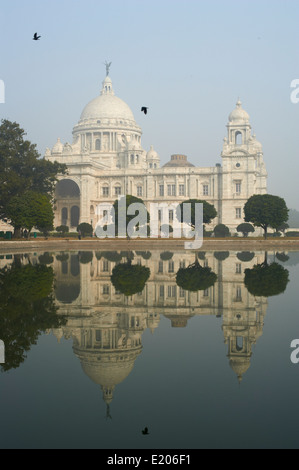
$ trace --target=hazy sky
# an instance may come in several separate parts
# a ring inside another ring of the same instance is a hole
[[[5,103],[0,105],[0,117],[16,121],[26,130],[29,139],[36,144],[42,156],[47,146],[52,148],[59,136],[63,142],[72,142],[72,128],[78,121],[85,105],[100,93],[102,80],[105,76],[105,60],[112,61],[110,73],[115,93],[129,105],[143,131],[142,146],[148,151],[151,143],[160,156],[163,165],[173,153],[184,153],[194,165],[211,166],[221,162],[221,152],[229,114],[234,108],[239,96],[250,117],[252,127],[263,147],[268,177],[268,192],[284,197],[289,207],[299,209],[298,191],[299,159],[299,105],[291,102],[291,81],[299,77],[299,0],[293,0],[27,0],[1,0],[1,59],[0,78],[5,84]],[[42,37],[40,41],[32,41],[33,32],[38,32]],[[147,117],[140,112],[141,106],[149,106]]]

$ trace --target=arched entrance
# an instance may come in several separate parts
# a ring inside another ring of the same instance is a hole
[[[80,189],[77,183],[70,179],[61,179],[57,184],[55,190],[56,209],[55,216],[55,227],[60,225],[64,225],[68,226],[70,230],[76,230],[79,224],[80,214]]]

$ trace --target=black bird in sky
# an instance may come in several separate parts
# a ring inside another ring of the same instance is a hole
[[[148,107],[142,107],[141,110],[142,113],[143,111],[146,116],[148,108]]]
[[[33,37],[33,40],[38,40],[42,37],[40,36],[38,36],[36,32]]]
[[[148,435],[149,434],[148,429],[146,426],[143,431],[142,429],[142,434],[144,435]]]

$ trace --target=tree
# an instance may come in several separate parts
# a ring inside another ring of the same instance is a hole
[[[277,252],[276,255],[276,259],[282,262],[285,262],[289,260],[290,259],[288,255],[287,255],[283,252],[281,253]]]
[[[56,256],[56,260],[62,262],[66,262],[68,261],[69,257],[68,253],[63,253],[62,251],[62,253]]]
[[[214,231],[215,237],[219,237],[220,238],[225,237],[229,237],[230,236],[230,232],[228,227],[226,225],[222,224],[219,224],[215,226]]]
[[[145,284],[150,276],[150,269],[147,267],[139,265],[132,265],[130,260],[126,263],[122,263],[118,264],[114,267],[112,272],[111,281],[116,290],[122,293],[126,296],[131,296],[135,294],[143,291]]]
[[[54,259],[52,255],[48,252],[43,253],[45,254],[39,256],[38,258],[41,265],[48,265],[53,263]]]
[[[91,224],[85,223],[80,223],[77,228],[77,232],[79,232],[80,231],[83,237],[88,236],[92,236],[93,232],[93,228]]]
[[[254,252],[244,252],[246,251],[237,253],[237,258],[242,262],[249,262],[254,258],[255,254]]]
[[[103,257],[107,260],[111,262],[115,262],[116,263],[121,261],[122,257],[121,253],[119,253],[116,251],[104,251],[106,252],[101,252],[101,256]]]
[[[86,264],[90,263],[93,259],[93,252],[87,251],[80,251],[79,254],[79,262],[82,264]]]
[[[12,197],[6,206],[6,214],[15,230],[15,236],[18,236],[22,228],[26,228],[30,232],[33,227],[35,227],[43,233],[46,228],[48,232],[53,229],[53,224],[54,216],[52,204],[48,195],[30,191],[28,191],[21,195],[17,195]]]
[[[150,253],[152,252],[146,251],[136,251],[136,255],[138,256],[142,256],[144,260],[146,260],[150,259],[152,254]]]
[[[222,251],[218,252],[214,252],[214,257],[219,261],[223,261],[228,258],[230,254],[229,251]]]
[[[49,196],[49,201],[53,196],[58,174],[65,174],[67,170],[67,166],[56,162],[53,163],[47,160],[41,158],[36,149],[36,145],[31,143],[25,139],[26,133],[16,122],[11,122],[8,120],[2,120],[0,127],[0,219],[5,220],[10,218],[6,208],[13,198],[17,196],[21,198],[27,193],[32,192]]]
[[[279,227],[288,220],[288,209],[284,200],[285,199],[273,195],[265,194],[263,195],[254,195],[249,198],[244,207],[245,221],[248,222],[252,222],[254,226],[261,227],[264,231],[264,237],[267,238],[267,232],[269,227],[275,229]]]
[[[183,204],[191,204],[191,221],[190,225],[194,230],[195,226],[195,205],[199,203],[203,204],[203,224],[208,224],[217,216],[217,212],[214,206],[206,201],[202,200],[192,199],[190,199],[181,203],[180,203],[176,212],[176,216],[178,221],[180,222],[184,222],[183,217]]]
[[[0,270],[0,324],[1,338],[5,344],[5,364],[1,365],[4,372],[17,367],[26,359],[26,353],[30,350],[31,346],[37,342],[39,335],[49,329],[58,328],[66,323],[65,317],[58,317],[53,294],[54,274],[53,269],[44,265],[22,265],[20,261],[15,257],[13,264]]]
[[[284,223],[279,226],[276,230],[279,232],[282,232],[284,234],[287,229],[289,228],[289,224],[284,222]]]
[[[253,226],[251,224],[247,223],[243,223],[239,224],[236,230],[238,231],[236,232],[241,232],[243,235],[243,237],[248,237],[249,232],[250,233],[253,233],[255,230]]]
[[[250,294],[260,297],[266,297],[278,295],[284,292],[289,281],[289,271],[279,264],[277,263],[271,263],[270,265],[266,262],[261,264],[256,265],[251,269],[246,269],[245,274],[244,283]]]
[[[203,267],[200,265],[196,256],[195,263],[190,265],[186,268],[181,268],[177,271],[176,278],[176,282],[178,286],[185,290],[195,292],[199,290],[205,290],[214,285],[217,279],[217,275],[212,271],[210,267]]]
[[[171,252],[165,251],[161,253],[160,254],[160,259],[164,261],[168,261],[173,258],[173,253]]]
[[[69,227],[65,225],[61,225],[57,227],[56,226],[56,230],[59,234],[60,232],[62,236],[63,236],[67,235],[65,234],[69,232]]]
[[[121,197],[120,203],[119,205],[119,200],[116,200],[113,205],[114,212],[112,212],[112,220],[115,225],[115,234],[118,235],[118,224],[119,216],[123,216],[125,218],[126,222],[126,236],[127,234],[127,228],[129,223],[138,215],[138,211],[134,215],[130,215],[128,214],[128,210],[129,206],[135,203],[137,203],[141,204],[145,207],[144,201],[140,198],[131,195],[127,195],[122,198]],[[150,215],[148,211],[146,209],[146,223],[148,224],[150,220]],[[123,210],[122,208],[121,201],[122,203],[124,197],[127,198],[126,199]],[[119,213],[119,206],[123,212],[123,214]],[[137,223],[136,227],[139,228]]]

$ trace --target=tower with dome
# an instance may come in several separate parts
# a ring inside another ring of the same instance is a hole
[[[73,231],[79,223],[86,222],[95,227],[98,220],[97,205],[104,202],[112,204],[121,195],[128,194],[142,198],[147,206],[154,202],[174,204],[190,199],[203,199],[215,206],[218,215],[209,228],[219,223],[227,225],[232,233],[243,220],[243,206],[251,195],[267,193],[267,174],[263,158],[262,146],[251,131],[249,116],[238,99],[236,107],[230,114],[227,129],[228,133],[223,142],[222,162],[210,167],[199,167],[189,162],[187,155],[173,154],[169,162],[161,166],[160,157],[152,145],[148,151],[144,150],[141,143],[142,129],[136,122],[131,109],[123,100],[116,96],[109,73],[110,64],[106,64],[106,73],[99,96],[90,101],[83,110],[78,123],[73,127],[73,143],[62,143],[59,138],[51,150],[46,150],[45,158],[67,164],[69,175],[60,177],[56,187],[56,203],[54,226],[67,225]]]

